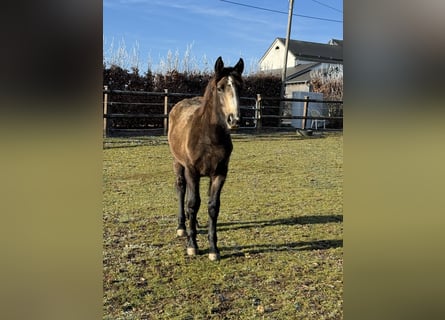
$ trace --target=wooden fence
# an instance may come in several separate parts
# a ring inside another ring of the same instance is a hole
[[[103,128],[105,136],[140,135],[166,135],[168,128],[168,114],[175,103],[181,99],[199,96],[199,94],[175,93],[170,92],[166,89],[162,92],[129,91],[121,90],[110,90],[104,85],[103,96]],[[329,101],[310,99],[306,96],[302,99],[270,97],[264,97],[260,93],[253,97],[240,97],[242,122],[240,130],[259,132],[263,130],[278,129],[285,129],[296,130],[289,125],[283,126],[283,120],[301,119],[301,129],[308,129],[308,120],[311,120],[311,128],[315,120],[316,130],[342,130],[343,115],[342,112],[343,101]],[[336,114],[327,116],[310,116],[310,103],[320,103],[340,106],[340,115]],[[150,119],[156,123],[150,127],[129,129],[115,126],[112,122],[115,119],[136,119]],[[299,116],[284,115],[283,110],[286,103],[291,103],[293,102],[303,102],[303,114]],[[137,96],[157,100],[156,102],[143,102],[113,101],[115,96]],[[124,105],[134,107],[135,111],[131,112],[115,112],[113,106]],[[317,123],[319,121],[324,124],[328,121],[332,122],[335,121],[339,124],[337,128],[326,129],[325,126],[318,128]],[[141,107],[153,107],[159,112],[155,113],[140,112]]]

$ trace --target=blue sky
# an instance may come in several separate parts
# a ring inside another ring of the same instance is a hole
[[[247,71],[252,70],[276,37],[285,37],[287,30],[287,14],[283,14],[246,7],[218,0],[103,0],[103,42],[105,59],[109,61],[118,56],[118,48],[124,48],[123,55],[127,54],[127,68],[136,61],[137,56],[141,72],[145,72],[149,64],[154,71],[162,69],[162,62],[166,60],[169,51],[183,59],[188,47],[191,53],[192,63],[201,70],[207,66],[213,69],[213,64],[217,57],[222,56],[226,65],[233,65],[240,57],[244,59]],[[332,38],[343,39],[343,23],[293,16],[291,38],[299,40],[327,43]],[[343,2],[336,0],[294,0],[294,14],[337,20],[343,21]],[[288,12],[289,0],[233,0],[233,2],[279,11]]]

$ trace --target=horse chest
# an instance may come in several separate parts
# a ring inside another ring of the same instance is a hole
[[[218,146],[212,145],[196,145],[200,151],[195,153],[195,157],[191,159],[194,167],[199,172],[201,176],[208,176],[220,173],[221,170],[226,171],[228,163],[232,150],[231,146],[223,145]]]

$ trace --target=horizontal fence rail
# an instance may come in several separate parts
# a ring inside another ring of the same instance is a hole
[[[182,93],[171,93],[166,89],[162,92],[129,91],[123,90],[111,90],[104,86],[103,95],[103,128],[105,136],[115,135],[119,135],[119,132],[128,131],[140,132],[153,131],[166,135],[168,130],[168,116],[171,109],[176,103],[182,99],[200,96],[200,94]],[[342,127],[343,115],[342,111],[343,101],[321,100],[307,98],[296,98],[263,97],[260,93],[255,97],[240,97],[242,120],[242,125],[240,129],[252,129],[258,132],[266,128],[279,128],[282,124],[282,120],[303,120],[300,129],[307,129],[307,121],[316,121],[316,128],[318,131],[317,121],[336,121],[341,124],[340,131]],[[341,106],[341,115],[317,116],[311,116],[309,112],[311,103],[320,103]],[[303,111],[303,115],[286,115],[282,114],[284,103],[301,102],[304,104]],[[125,121],[136,121],[137,119],[141,120],[143,124],[141,128],[125,128]],[[151,112],[145,112],[141,109],[149,110]]]

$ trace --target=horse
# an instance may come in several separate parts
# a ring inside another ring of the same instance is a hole
[[[208,221],[209,259],[215,261],[220,259],[220,253],[217,244],[217,233],[216,228],[220,207],[220,195],[227,176],[229,161],[233,148],[231,137],[231,130],[237,127],[240,119],[239,92],[242,85],[242,75],[244,64],[242,57],[234,67],[225,67],[221,56],[215,61],[214,76],[210,79],[203,96],[182,100],[174,105],[169,115],[168,140],[170,150],[174,158],[173,163],[173,170],[176,176],[175,183],[176,192],[179,199],[178,226],[176,232],[179,237],[187,237],[187,255],[192,256],[198,255],[198,247],[196,239],[197,231],[197,215],[201,202],[199,189],[201,177],[210,177],[208,195]],[[186,227],[186,218],[189,222],[188,234]]]

